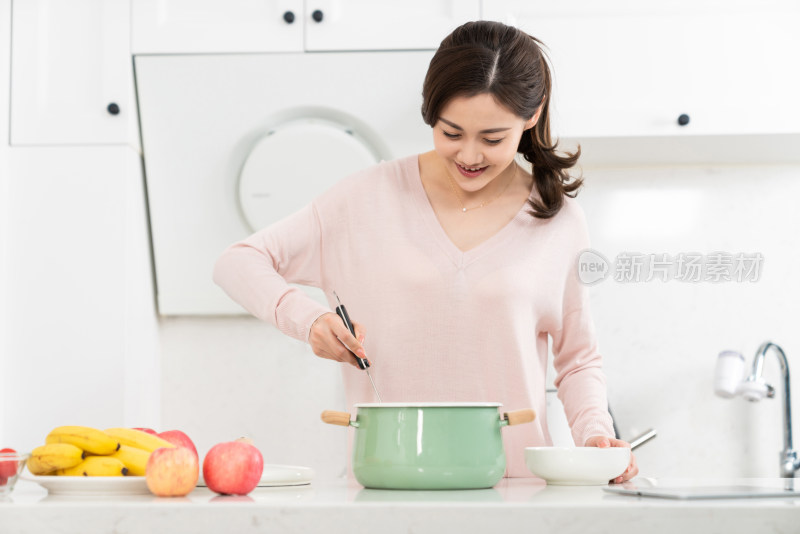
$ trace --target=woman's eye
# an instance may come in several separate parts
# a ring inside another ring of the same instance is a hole
[[[457,133],[452,133],[442,130],[443,135],[447,138],[452,140],[459,139],[462,135]],[[485,142],[490,145],[496,145],[502,142],[503,138],[499,139],[484,139]]]

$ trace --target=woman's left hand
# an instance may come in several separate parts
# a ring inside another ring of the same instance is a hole
[[[593,436],[586,440],[585,446],[590,447],[597,447],[601,448],[612,447],[626,447],[630,448],[630,444],[622,440],[600,436]],[[638,469],[633,451],[631,452],[629,464],[626,470],[621,475],[610,481],[613,483],[621,483],[632,478],[638,474]]]

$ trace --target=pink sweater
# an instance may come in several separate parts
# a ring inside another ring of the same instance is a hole
[[[532,476],[524,465],[524,447],[552,445],[546,423],[545,380],[549,335],[552,340],[558,395],[564,405],[575,443],[581,447],[591,435],[614,436],[606,399],[605,380],[589,309],[587,290],[576,277],[577,254],[589,244],[584,214],[574,199],[567,198],[559,214],[550,220],[533,219],[524,207],[508,225],[477,247],[463,253],[452,243],[440,225],[421,184],[417,155],[379,164],[344,179],[300,211],[229,247],[216,263],[213,280],[250,313],[277,326],[284,333],[306,343],[313,320],[335,307],[335,290],[353,318],[366,328],[365,350],[373,366],[369,368],[384,402],[501,402],[503,412],[532,407],[538,415],[534,422],[502,429],[509,476]],[[341,365],[349,409],[354,403],[377,402],[366,374],[351,365]],[[287,282],[322,288],[332,307],[323,307]]]

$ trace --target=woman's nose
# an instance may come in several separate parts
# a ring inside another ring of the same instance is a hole
[[[458,155],[459,161],[466,166],[479,166],[483,161],[483,156],[478,146],[474,143],[469,142],[462,145]]]

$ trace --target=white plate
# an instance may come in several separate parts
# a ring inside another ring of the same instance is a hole
[[[145,477],[139,476],[103,477],[97,476],[93,477],[71,476],[21,476],[22,479],[34,482],[46,488],[50,495],[102,496],[136,495],[149,494]]]
[[[257,486],[260,487],[294,486],[310,484],[315,474],[314,470],[308,467],[271,464],[265,464],[263,470],[262,477]],[[207,487],[201,472],[198,482],[198,487]]]

